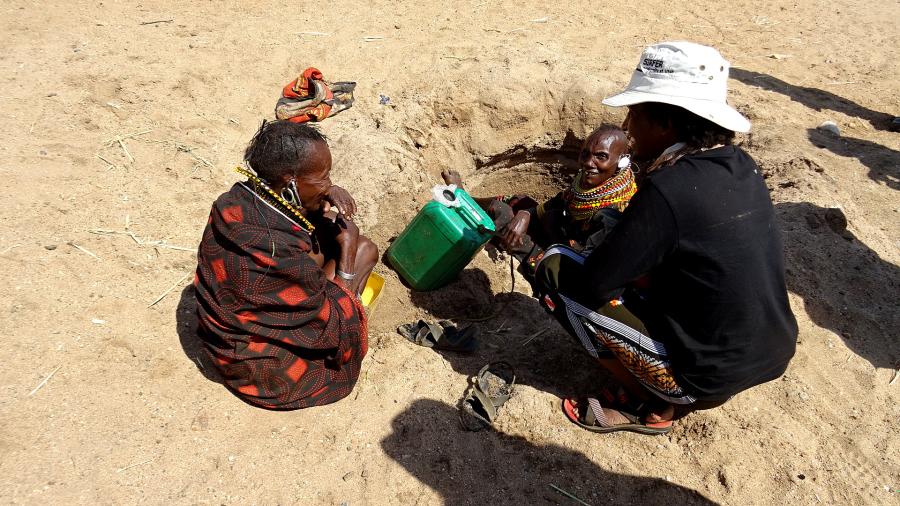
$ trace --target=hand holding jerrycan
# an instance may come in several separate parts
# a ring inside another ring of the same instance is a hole
[[[424,206],[387,250],[387,261],[414,290],[425,291],[436,289],[452,281],[495,233],[494,223],[466,191],[453,185],[437,185],[432,189],[433,199]]]

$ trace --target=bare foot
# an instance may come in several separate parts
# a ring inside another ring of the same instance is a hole
[[[671,404],[652,398],[647,401],[651,408],[647,411],[643,421],[646,423],[662,423],[672,421],[675,414],[675,406]],[[606,387],[601,394],[601,404],[605,399],[605,404],[626,407],[633,406],[633,402],[629,402],[629,394],[627,394],[625,388],[621,386],[617,388],[610,385]],[[611,422],[615,424],[624,423],[618,420],[625,417],[617,410],[604,407],[603,410]]]
[[[630,419],[625,416],[621,411],[613,408],[602,407],[602,410],[608,422],[612,425],[620,425],[633,423]],[[652,412],[647,414],[643,421],[645,423],[660,423],[670,421],[675,411],[671,410],[667,416]]]
[[[631,424],[631,420],[625,416],[618,410],[604,407],[602,407],[603,415],[605,416],[608,423],[613,426]],[[582,398],[577,400],[573,398],[568,400],[571,405],[575,408],[578,418],[578,420],[584,423],[588,410],[591,409],[587,399]]]
[[[461,175],[457,171],[448,169],[441,172],[441,175],[446,185],[455,185],[462,190],[463,187]]]
[[[653,409],[645,418],[646,423],[659,423],[673,420],[674,414],[674,405],[669,404],[665,404],[665,406],[660,409]]]

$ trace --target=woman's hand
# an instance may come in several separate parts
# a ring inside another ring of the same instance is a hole
[[[359,227],[353,222],[348,220],[344,220],[339,217],[336,219],[337,231],[335,238],[342,250],[346,248],[355,250],[358,242],[359,234]]]
[[[335,239],[340,249],[337,265],[337,270],[341,271],[350,275],[355,275],[356,261],[356,256],[358,248],[359,234],[359,229],[354,222],[337,217],[336,223],[338,232]],[[352,285],[355,286],[352,281],[342,279],[343,284],[348,287]],[[339,276],[335,276],[336,282]]]
[[[341,187],[334,185],[332,185],[326,194],[325,199],[326,201],[340,209],[340,213],[349,220],[351,220],[357,209],[355,201],[349,192]]]
[[[522,245],[524,236],[527,232],[530,222],[531,214],[526,211],[519,211],[507,225],[501,230],[499,234],[503,247],[508,250]]]

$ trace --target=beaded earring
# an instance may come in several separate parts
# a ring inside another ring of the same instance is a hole
[[[248,170],[241,167],[236,167],[234,171],[245,176],[253,182],[255,186],[262,189],[278,203],[297,218],[305,225],[311,234],[316,228],[303,216],[297,208],[276,192],[260,178]],[[296,191],[295,184],[292,192]],[[299,198],[295,201],[299,203]]]

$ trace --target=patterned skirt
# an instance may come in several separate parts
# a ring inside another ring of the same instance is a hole
[[[588,354],[595,358],[615,358],[646,388],[662,399],[672,404],[687,405],[696,402],[696,398],[690,395],[678,384],[664,344],[648,336],[645,325],[627,309],[620,299],[611,301],[598,310],[589,309],[566,295],[564,287],[553,286],[557,276],[547,274],[546,270],[557,271],[562,263],[570,263],[572,267],[583,266],[585,258],[575,250],[562,246],[554,246],[546,251],[538,266],[537,282],[541,285],[541,292],[545,294],[542,301],[568,331],[577,338]]]

